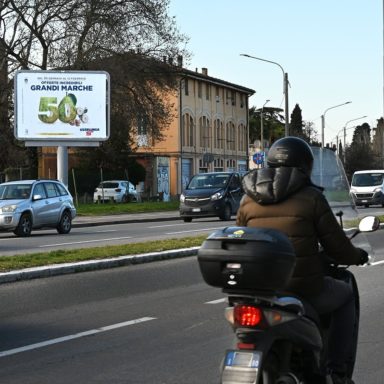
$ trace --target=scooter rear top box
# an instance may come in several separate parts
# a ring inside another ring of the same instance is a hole
[[[272,229],[248,227],[227,227],[211,234],[204,242],[198,252],[198,260],[201,272],[205,282],[211,286],[234,290],[244,290],[276,292],[284,289],[292,275],[295,264],[295,253],[292,245],[287,236],[280,231]]]

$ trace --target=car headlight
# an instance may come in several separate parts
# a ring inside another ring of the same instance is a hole
[[[7,205],[9,206],[5,206],[1,208],[0,209],[2,213],[12,213],[16,211],[17,207],[17,205]]]
[[[380,187],[375,189],[374,188],[374,193],[381,192],[381,188]]]
[[[185,201],[185,197],[184,194],[181,194],[180,197],[180,202],[184,203],[183,202]]]
[[[218,192],[216,193],[211,196],[211,200],[213,201],[221,199],[223,196],[222,192]]]
[[[356,189],[352,188],[350,189],[350,193],[356,193]]]

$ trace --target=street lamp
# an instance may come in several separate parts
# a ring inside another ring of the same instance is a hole
[[[279,66],[283,73],[284,92],[285,98],[285,136],[289,136],[289,118],[288,97],[288,83],[289,85],[288,79],[288,75],[280,64],[276,62],[256,57],[246,54],[240,54],[240,56],[242,56],[262,61],[274,64],[278,66]]]
[[[264,106],[271,100],[267,99],[263,105],[261,109],[261,143],[260,148],[262,153],[264,150],[264,144],[263,127],[263,114]]]
[[[328,110],[336,108],[347,104],[351,103],[351,101],[347,101],[347,102],[330,107],[326,109],[321,117],[322,129],[321,136],[322,134],[322,147],[324,147],[324,137],[325,119],[325,115]]]

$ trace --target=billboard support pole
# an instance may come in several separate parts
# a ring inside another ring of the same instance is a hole
[[[59,180],[67,186],[68,186],[68,148],[65,146],[60,145],[57,149],[57,174],[58,180]]]

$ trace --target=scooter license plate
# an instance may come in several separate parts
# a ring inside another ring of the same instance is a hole
[[[242,383],[253,384],[257,383],[259,371],[261,365],[262,357],[262,353],[258,351],[228,350],[226,354],[224,361],[222,376],[222,384],[233,384]]]

